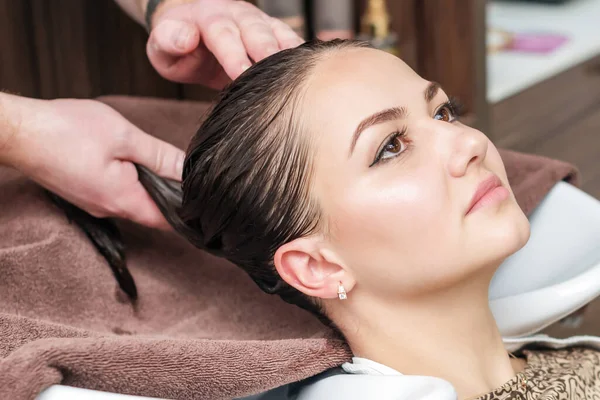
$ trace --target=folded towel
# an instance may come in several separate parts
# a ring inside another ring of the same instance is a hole
[[[347,346],[308,313],[260,291],[245,273],[228,262],[198,250],[173,233],[154,231],[123,220],[118,223],[124,242],[127,263],[137,285],[138,299],[133,305],[118,286],[107,263],[81,230],[67,219],[64,213],[51,202],[40,187],[11,170],[0,168],[0,346],[0,399],[33,399],[44,388],[55,383],[122,393],[178,399],[218,399],[246,396],[309,377],[350,360],[351,354]],[[207,104],[143,98],[106,97],[101,99],[147,132],[185,148],[207,108]],[[518,202],[528,214],[558,180],[579,184],[577,171],[569,164],[541,157],[501,151]]]
[[[575,186],[580,186],[580,178],[578,170],[571,164],[561,161],[541,156],[520,153],[499,148],[499,152],[504,162],[510,184],[518,203],[521,207],[525,214],[529,215],[558,181],[565,181]]]

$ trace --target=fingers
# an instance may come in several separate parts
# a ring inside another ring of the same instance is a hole
[[[132,130],[122,148],[119,158],[137,163],[145,166],[160,176],[178,181],[181,181],[185,153],[180,149],[170,144],[149,135],[132,126]]]
[[[172,230],[172,228],[168,223],[150,196],[138,180],[135,186],[128,190],[127,194],[119,199],[120,214],[119,217],[128,219],[139,224],[153,228],[164,230]]]
[[[166,57],[176,58],[189,53],[195,50],[199,43],[200,38],[200,34],[199,30],[195,24],[179,20],[164,20],[159,22],[152,31],[148,41],[151,46],[159,53]]]
[[[147,54],[150,61],[153,66],[161,76],[174,81],[185,83],[197,83],[201,77],[199,73],[205,61],[198,50],[198,46],[200,42],[200,33],[196,25],[187,22],[171,20],[166,20],[158,23],[152,32],[147,43]]]
[[[245,2],[238,2],[236,7],[232,9],[232,15],[235,22],[239,29],[242,40],[248,54],[253,60],[257,62],[281,50],[295,47],[304,42],[288,25],[277,19],[270,17],[254,6]]]
[[[198,23],[202,30],[202,39],[207,47],[215,56],[230,78],[234,79],[251,65],[251,59],[257,62],[283,49],[294,47],[304,42],[290,27],[281,21],[268,16],[254,6],[246,2],[232,2],[229,13],[217,14],[201,19]]]
[[[148,46],[147,51],[149,60],[158,73],[165,78],[179,83],[196,84],[201,84],[219,90],[223,88],[229,81],[219,63],[207,49],[199,47],[189,54],[178,58],[172,57],[158,52],[153,48]]]
[[[280,49],[286,49],[296,47],[304,43],[304,40],[288,25],[278,19],[269,17],[269,22],[274,35],[277,40],[279,44]]]
[[[251,66],[253,60],[257,62],[281,50],[297,46],[304,42],[288,25],[277,19],[270,17],[252,4],[242,1],[219,2],[215,1],[204,4],[201,8],[196,2],[188,6],[174,6],[170,13],[158,20],[147,42],[147,51],[150,61],[159,74],[168,79],[184,83],[203,83],[215,88],[221,88],[226,78],[235,79],[245,70]],[[216,69],[211,66],[216,60],[218,64]]]
[[[206,25],[203,29],[203,39],[206,46],[214,55],[225,71],[228,76],[232,79],[236,79],[241,73],[251,66],[251,62],[247,55],[246,50],[242,42],[239,29],[232,19],[222,15],[217,15],[205,21]]]
[[[240,30],[242,41],[249,56],[255,61],[259,61],[279,51],[280,47],[271,27],[261,13],[252,11],[249,7],[243,7],[247,9],[234,16],[236,23]]]

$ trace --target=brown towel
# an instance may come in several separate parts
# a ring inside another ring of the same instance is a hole
[[[350,359],[351,354],[345,344],[330,337],[328,330],[306,312],[259,291],[251,279],[234,266],[194,248],[174,234],[150,230],[124,221],[119,224],[125,241],[129,267],[138,285],[139,301],[134,308],[119,289],[108,265],[78,228],[68,222],[63,213],[52,205],[39,187],[12,171],[0,168],[0,350],[0,399],[33,399],[43,388],[56,383],[122,393],[180,399],[214,399],[238,397],[256,393],[311,376]],[[108,97],[101,99],[119,111],[145,131],[185,148],[207,106],[203,104],[151,99]],[[528,214],[557,181],[564,179],[577,185],[577,172],[571,165],[545,158],[503,151],[502,155],[519,203]]]

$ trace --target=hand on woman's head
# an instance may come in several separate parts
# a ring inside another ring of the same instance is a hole
[[[170,80],[185,83],[200,83],[219,90],[232,79],[236,78],[255,61],[261,60],[280,50],[297,46],[303,41],[291,28],[281,21],[266,14],[255,6],[245,1],[223,0],[164,1],[157,9],[152,22],[152,29],[147,44],[147,53],[150,61],[160,75]]]
[[[476,274],[491,274],[501,261],[525,244],[529,234],[528,223],[511,192],[499,153],[485,135],[460,123],[446,94],[438,85],[422,79],[398,58],[351,41],[310,43],[275,54],[252,67],[227,89],[199,130],[188,151],[184,172],[184,202],[182,216],[199,235],[193,239],[197,245],[212,248],[247,271],[266,290],[275,289],[284,299],[319,313],[319,302],[306,299],[335,299],[341,281],[351,299],[357,297],[395,301],[451,287]],[[471,209],[476,191],[496,187]]]

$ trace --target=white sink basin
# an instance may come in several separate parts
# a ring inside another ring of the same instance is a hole
[[[529,335],[539,331],[585,305],[600,294],[600,202],[578,189],[561,181],[550,192],[530,217],[531,225],[531,238],[525,247],[505,261],[494,276],[490,288],[490,304],[496,320],[504,337],[515,337]]]

